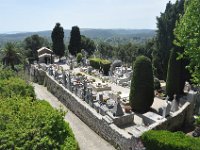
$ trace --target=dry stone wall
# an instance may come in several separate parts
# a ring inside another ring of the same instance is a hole
[[[40,83],[44,82],[44,86],[46,86],[49,91],[55,96],[68,108],[75,114],[92,129],[98,134],[109,142],[117,148],[124,150],[135,150],[135,143],[137,140],[137,138],[135,138],[131,135],[116,126],[107,115],[103,116],[99,114],[84,101],[82,100],[63,86],[56,81],[50,76],[44,72],[45,74],[46,75],[38,78],[37,76],[37,81]]]
[[[55,96],[68,108],[75,114],[92,129],[98,134],[105,139],[114,146],[119,149],[126,150],[139,150],[137,145],[140,141],[139,137],[136,135],[129,134],[115,125],[113,121],[109,115],[103,116],[100,114],[88,104],[82,100],[63,86],[63,85],[58,83],[53,77],[48,75],[46,72],[41,69],[33,67],[31,73],[32,81],[37,82],[40,84],[44,84],[51,93]],[[191,123],[194,110],[194,94],[188,94],[188,100],[181,109],[176,112],[171,116],[166,118],[163,122],[155,123],[149,126],[149,129],[155,129],[174,130],[181,127],[184,124]]]

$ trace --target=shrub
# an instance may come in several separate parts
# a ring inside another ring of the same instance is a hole
[[[12,77],[16,76],[13,70],[9,69],[0,69],[0,80],[9,79],[11,77]]]
[[[90,65],[95,69],[100,69],[100,65],[101,59],[99,58],[90,58],[89,61],[90,61]]]
[[[145,132],[142,136],[142,141],[147,149],[148,150],[200,150],[200,139],[193,138],[185,135],[185,134],[181,132],[177,132],[173,133],[168,131],[156,131],[150,130],[152,131]]]
[[[90,65],[95,69],[100,69],[102,66],[103,71],[105,75],[108,75],[109,69],[110,71],[111,62],[109,60],[97,58],[90,58]]]
[[[108,75],[110,69],[111,63],[109,60],[101,60],[101,65],[105,75]]]
[[[152,67],[151,60],[144,56],[140,56],[138,57],[137,57],[135,62],[133,66],[133,69],[134,71],[131,83],[131,86],[129,98],[132,109],[136,112],[143,113],[148,111],[153,103],[154,97],[154,84]]]
[[[10,77],[9,79],[1,80],[0,81],[0,95],[4,97],[12,97],[18,95],[26,97],[27,96],[34,98],[35,98],[35,94],[33,86],[30,85],[23,80],[17,77]]]
[[[82,59],[83,55],[82,57],[82,53],[78,53],[76,59],[77,59],[77,63],[80,63]]]
[[[53,109],[46,101],[33,101],[27,97],[14,97],[12,98],[3,98],[5,99],[0,98],[0,149],[63,149],[76,150],[78,149],[78,145],[75,139],[71,129],[70,130],[69,124],[64,121],[65,112]]]

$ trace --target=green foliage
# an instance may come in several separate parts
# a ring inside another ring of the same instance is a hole
[[[161,13],[160,17],[157,18],[157,29],[158,27],[156,38],[156,42],[157,48],[154,50],[153,55],[153,64],[156,69],[155,68],[155,73],[159,79],[164,79],[165,81],[167,76],[168,62],[170,54],[170,50],[175,47],[174,46],[173,42],[174,40],[174,32],[176,21],[179,20],[180,16],[180,14],[183,14],[184,12],[184,0],[180,0],[173,4],[170,1],[166,6],[166,8],[164,13]]]
[[[149,131],[144,133],[141,138],[142,138],[142,141],[147,149],[148,150],[200,150],[200,139],[187,136],[183,133],[181,132],[177,132],[173,133],[168,131],[155,131],[151,130]]]
[[[15,77],[16,75],[12,70],[8,69],[4,69],[0,68],[0,81],[3,80],[8,79],[12,77]]]
[[[71,31],[71,35],[69,45],[68,47],[69,51],[71,54],[72,55],[76,56],[78,52],[79,54],[81,51],[81,38],[80,31],[78,26],[73,26]]]
[[[196,126],[200,126],[200,116],[198,116],[195,120],[195,124]]]
[[[181,90],[180,89],[180,69],[181,69],[180,67],[181,63],[180,65],[180,60],[177,60],[178,54],[176,50],[174,49],[172,49],[169,61],[168,70],[166,86],[166,93],[170,98],[172,101],[174,94],[179,95]]]
[[[91,58],[89,59],[90,61],[90,65],[95,69],[101,69],[102,68],[105,75],[108,75],[109,69],[110,71],[111,62],[109,60],[97,58]]]
[[[10,66],[13,70],[15,69],[14,66],[15,65],[20,63],[22,57],[20,52],[20,48],[19,50],[18,47],[14,44],[16,43],[12,43],[8,42],[0,52],[0,54],[2,61],[5,66]]]
[[[82,59],[83,55],[82,57],[82,53],[78,53],[76,59],[77,59],[77,63],[80,63]]]
[[[100,69],[100,65],[101,59],[99,58],[90,58],[89,61],[90,61],[90,65],[95,69]]]
[[[101,61],[101,65],[104,73],[106,75],[108,75],[110,69],[111,63],[109,60],[102,59]]]
[[[64,38],[64,32],[63,27],[61,27],[60,23],[56,23],[56,24],[52,32],[51,37],[53,43],[52,47],[55,54],[55,55],[59,56],[60,59],[63,55],[64,56],[65,51]]]
[[[64,112],[53,109],[47,102],[43,101],[34,101],[27,97],[15,97],[11,98],[0,98],[0,149],[59,149],[78,150],[78,145],[75,139],[71,129],[70,130],[69,124],[64,121]]]
[[[0,80],[0,95],[4,97],[15,97],[17,95],[23,96],[26,97],[26,96],[30,97],[35,98],[35,95],[33,86],[30,85],[23,80],[17,77],[11,77],[8,79]]]
[[[33,35],[28,37],[24,39],[23,44],[24,44],[25,54],[29,61],[29,62],[33,62],[34,60],[38,60],[38,57],[37,50],[44,46],[49,46],[49,42],[44,38],[36,34]]]
[[[23,80],[19,78],[10,70],[2,70],[1,68],[0,73],[0,149],[48,149],[64,149],[75,150],[79,149],[78,145],[70,128],[68,123],[64,122],[64,117],[65,113],[61,110],[59,111],[52,108],[47,102],[39,100],[33,100],[35,97],[34,88]]]
[[[185,6],[185,13],[181,18],[176,27],[175,31],[176,39],[175,44],[179,46],[183,46],[185,49],[184,55],[182,56],[185,56],[190,59],[189,69],[192,74],[193,80],[195,83],[200,84],[200,39],[200,25],[199,27],[200,21],[200,15],[199,17],[200,11],[200,1],[198,0],[187,0]]]
[[[154,97],[154,83],[152,67],[150,59],[144,56],[141,56],[137,58],[133,66],[134,73],[131,81],[131,86],[129,98],[132,109],[136,112],[143,113],[148,111],[153,103]]]
[[[94,41],[87,37],[83,35],[81,35],[81,49],[84,49],[90,57],[90,55],[92,55],[96,47],[95,48],[95,44]]]

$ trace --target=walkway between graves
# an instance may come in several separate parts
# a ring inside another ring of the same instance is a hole
[[[113,150],[115,149],[113,146],[103,139],[92,130],[84,123],[74,114],[69,110],[60,102],[59,103],[58,99],[49,92],[48,92],[46,88],[40,85],[33,83],[34,88],[35,86],[35,91],[37,98],[42,99],[44,99],[50,103],[54,108],[58,108],[59,109],[60,107],[66,111],[67,111],[67,113],[65,117],[65,119],[70,125],[72,129],[79,144],[81,150]]]
[[[113,83],[107,82],[106,83],[110,86],[111,86],[112,91],[115,92],[120,92],[118,91],[122,92],[125,97],[129,97],[130,88],[123,87]],[[154,97],[154,103],[152,104],[152,108],[158,111],[159,109],[160,108],[164,106],[165,101],[163,101],[163,100],[156,97]],[[97,82],[102,82],[100,78],[92,76],[88,74],[85,73],[83,74],[90,78],[94,78],[96,81]],[[72,72],[75,73],[76,73],[80,72],[80,68],[73,68]],[[62,65],[59,66],[61,66],[65,69],[69,70],[69,66],[66,64]]]

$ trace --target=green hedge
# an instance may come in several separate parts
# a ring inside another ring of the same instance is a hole
[[[90,61],[90,65],[95,69],[100,69],[100,65],[101,59],[99,58],[90,58],[89,61]]]
[[[95,69],[100,69],[101,66],[103,70],[105,75],[108,75],[109,69],[110,71],[111,62],[109,60],[97,58],[92,58],[88,59],[90,60],[90,65]]]
[[[200,150],[200,139],[198,138],[194,138],[187,136],[183,133],[181,132],[177,132],[173,133],[168,131],[158,131],[150,130],[152,131],[145,132],[142,136],[142,141],[147,150]]]
[[[60,149],[75,150],[79,149],[78,145],[75,139],[69,124],[64,121],[64,112],[53,109],[50,104],[45,101],[34,101],[29,97],[14,97],[12,98],[0,98],[0,149],[42,149]]]

